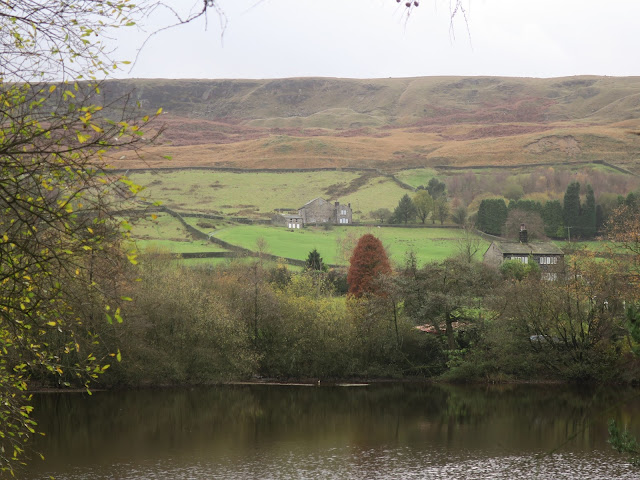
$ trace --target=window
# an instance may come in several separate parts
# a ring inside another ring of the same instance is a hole
[[[528,256],[514,256],[510,257],[510,260],[515,260],[519,261],[524,264],[528,264]]]
[[[343,208],[341,211],[341,215],[347,215],[347,210]]]
[[[539,259],[539,263],[542,265],[548,265],[557,264],[558,257],[554,256],[554,257],[547,256],[545,257],[540,257]]]

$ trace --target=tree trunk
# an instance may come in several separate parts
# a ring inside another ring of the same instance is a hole
[[[446,318],[446,333],[448,341],[448,346],[450,350],[454,350],[456,348],[453,329],[452,324],[452,319],[449,313],[447,311]]]

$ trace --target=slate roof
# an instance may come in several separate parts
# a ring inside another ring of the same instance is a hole
[[[327,201],[320,197],[317,197],[313,199],[304,204],[301,208],[301,209],[309,205],[317,200],[320,200],[321,202],[328,203]]]
[[[552,242],[534,242],[530,243],[510,242],[494,242],[497,248],[504,254],[527,255],[533,254],[534,255],[564,255],[564,252]]]

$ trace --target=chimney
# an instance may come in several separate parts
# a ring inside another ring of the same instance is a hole
[[[337,200],[335,203],[335,204],[336,209],[339,205],[339,203]]]
[[[525,224],[523,222],[520,227],[519,238],[520,243],[524,243],[524,244],[528,243],[528,235]]]

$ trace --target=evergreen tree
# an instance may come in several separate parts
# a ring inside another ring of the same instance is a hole
[[[576,228],[575,232],[577,233],[581,226],[580,219],[581,208],[580,201],[580,184],[577,182],[573,182],[568,185],[564,196],[563,215],[564,225],[567,227]]]
[[[597,206],[596,204],[596,233],[602,231],[605,225],[607,216],[606,212],[602,205],[598,204]]]
[[[500,198],[498,199],[485,199],[480,203],[476,225],[479,230],[494,235],[499,235],[501,234],[507,218],[508,210],[504,199]]]
[[[395,209],[393,215],[393,223],[403,223],[407,224],[411,220],[415,218],[417,214],[416,208],[408,194],[405,194],[400,200],[398,205]]]
[[[566,238],[566,231],[564,227],[562,204],[557,199],[546,203],[542,209],[541,215],[544,223],[544,227],[545,235],[555,238]]]
[[[359,240],[350,259],[350,265],[347,276],[347,282],[349,286],[348,293],[356,297],[360,297],[365,294],[370,293],[376,294],[378,291],[377,278],[382,275],[391,273],[391,267],[385,250],[380,240],[371,234],[365,234]]]
[[[537,213],[542,213],[543,208],[541,203],[536,201],[530,200],[517,200],[513,201],[510,201],[508,207],[509,210],[517,209],[518,210]]]
[[[581,209],[580,226],[580,235],[584,238],[594,238],[596,231],[596,208],[594,192],[591,185],[587,185],[586,199],[584,204]]]
[[[310,251],[306,260],[306,270],[313,270],[320,271],[325,270],[325,266],[323,260],[316,248]]]

